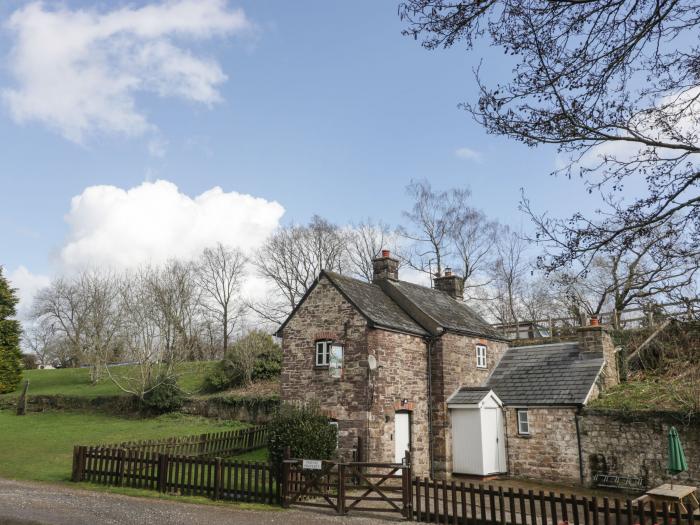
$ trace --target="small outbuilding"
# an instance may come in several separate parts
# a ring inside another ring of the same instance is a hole
[[[496,394],[489,387],[461,387],[447,401],[452,427],[452,449],[453,473],[480,476],[486,476],[505,473],[507,470],[503,404]]]

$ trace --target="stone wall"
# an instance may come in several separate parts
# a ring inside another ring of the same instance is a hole
[[[340,293],[326,277],[322,277],[317,285],[291,318],[283,330],[283,370],[281,378],[281,396],[283,401],[304,403],[315,402],[331,417],[338,420],[339,444],[340,457],[350,459],[358,437],[365,437],[367,429],[368,386],[367,375],[367,321]],[[344,361],[343,378],[330,377],[328,367],[315,367],[315,342],[320,339],[330,339],[344,344]]]
[[[190,398],[185,400],[179,412],[186,414],[218,419],[227,419],[256,424],[265,424],[279,407],[279,397],[267,397],[257,398],[253,397],[239,398],[223,396],[206,398]],[[68,410],[101,412],[118,415],[136,415],[141,414],[139,405],[134,397],[125,395],[89,397],[56,395],[34,395],[27,397],[27,411],[32,412],[40,412],[56,410]],[[0,397],[0,409],[16,409],[17,398],[13,397]]]
[[[433,396],[434,457],[435,478],[445,478],[452,472],[452,447],[450,423],[446,400],[461,386],[482,386],[507,349],[507,343],[478,338],[447,332],[435,342],[432,354]],[[487,347],[486,368],[476,368],[476,344],[482,344]]]
[[[395,458],[394,419],[397,411],[405,410],[410,412],[411,432],[411,451],[414,474],[425,477],[429,472],[429,435],[427,393],[427,346],[425,341],[420,337],[373,328],[368,335],[368,344],[369,352],[376,357],[379,368],[373,374],[370,388],[371,420],[369,431],[369,440],[368,461],[393,462]]]
[[[286,325],[283,332],[283,346],[284,360],[281,382],[282,400],[292,402],[317,401],[328,415],[339,421],[339,450],[341,458],[350,459],[360,437],[363,443],[362,458],[369,461],[394,462],[394,418],[397,411],[406,410],[411,413],[411,437],[413,462],[416,473],[424,476],[428,474],[429,454],[427,391],[427,351],[425,341],[420,337],[369,327],[365,319],[336,289],[325,277],[320,282]],[[315,341],[326,338],[345,344],[343,377],[338,379],[330,377],[328,369],[315,367]],[[378,369],[370,374],[367,362],[370,353],[377,359]]]
[[[543,408],[532,408],[527,409],[530,426],[530,436],[522,436],[518,434],[516,408],[505,408],[505,420],[508,472],[512,477],[572,484],[578,484],[580,480],[579,459],[576,426],[576,409],[551,407]]]
[[[700,417],[688,418],[676,413],[646,412],[622,412],[587,409],[583,413],[580,422],[585,481],[590,485],[594,471],[643,477],[649,486],[655,486],[672,480],[666,471],[669,427],[674,425],[679,433],[688,463],[689,470],[673,478],[674,482],[696,486],[700,485]]]

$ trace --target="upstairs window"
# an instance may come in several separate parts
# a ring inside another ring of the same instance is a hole
[[[487,368],[486,355],[486,345],[476,345],[476,364],[477,368]]]
[[[524,409],[520,409],[522,410],[517,410],[517,414],[518,432],[519,435],[530,435],[530,431],[528,411]]]
[[[316,342],[315,355],[315,366],[321,367],[325,367],[329,366],[330,355],[330,351],[332,344],[332,340],[321,340]]]

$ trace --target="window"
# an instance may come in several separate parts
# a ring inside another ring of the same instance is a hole
[[[486,359],[486,345],[476,345],[476,364],[477,368],[487,368]]]
[[[530,431],[528,414],[528,410],[517,410],[518,434],[523,435],[530,435]]]
[[[315,361],[315,365],[321,367],[326,367],[329,365],[330,349],[333,341],[328,340],[316,341]]]
[[[330,349],[328,361],[329,369],[331,377],[338,378],[342,378],[343,372],[343,357],[344,349],[342,345],[338,344],[329,345]]]
[[[335,427],[336,435],[336,449],[338,448],[339,444],[339,426],[338,421],[334,420],[331,420],[329,424],[334,427]]]

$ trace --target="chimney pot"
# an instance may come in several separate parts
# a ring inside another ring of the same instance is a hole
[[[592,315],[590,319],[590,326],[599,326],[599,320],[597,316],[596,315]]]
[[[447,277],[452,275],[452,271],[450,267],[446,267],[444,273],[445,276]]]
[[[382,249],[381,252],[382,257],[390,257],[390,250],[386,249]]]

